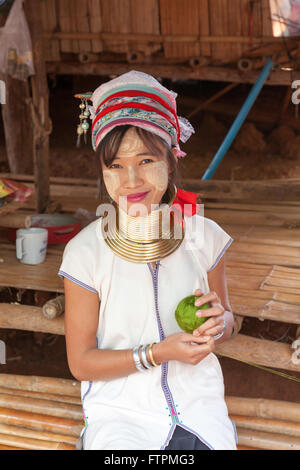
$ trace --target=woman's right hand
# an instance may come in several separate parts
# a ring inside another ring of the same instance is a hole
[[[189,364],[196,365],[210,353],[214,350],[214,340],[213,336],[195,336],[191,334],[183,332],[171,334],[162,341],[154,345],[152,349],[154,359],[156,363],[168,362],[170,360],[175,360]]]

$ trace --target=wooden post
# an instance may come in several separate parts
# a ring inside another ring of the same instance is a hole
[[[17,173],[32,174],[33,170],[32,149],[33,133],[30,116],[30,109],[26,101],[29,96],[28,82],[16,79],[4,74],[0,74],[0,78],[5,83],[6,95],[6,103],[1,106],[4,127],[7,155],[9,167],[11,173]]]
[[[49,135],[51,132],[51,121],[49,115],[49,96],[45,61],[44,57],[42,32],[41,23],[41,3],[34,0],[26,0],[24,7],[31,35],[32,41],[35,75],[30,78],[32,93],[32,98],[29,103],[31,108],[31,115],[33,123],[33,153],[36,197],[36,210],[40,213],[45,212],[50,201],[49,176]]]

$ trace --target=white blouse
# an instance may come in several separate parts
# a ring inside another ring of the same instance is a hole
[[[207,275],[217,264],[233,240],[219,225],[212,220],[196,214],[191,217],[185,216],[186,230],[184,240],[174,253],[159,261],[155,270],[150,263],[140,264],[124,260],[114,254],[104,241],[101,230],[101,217],[84,228],[66,245],[61,266],[58,274],[97,294],[100,300],[97,342],[99,349],[122,350],[163,340],[166,336],[181,331],[175,319],[174,312],[181,299],[192,294],[198,288],[205,294],[210,291]],[[195,366],[177,361],[170,361],[145,372],[137,372],[125,377],[111,380],[83,381],[81,385],[81,396],[86,425],[82,431],[84,450],[100,449],[107,450],[145,450],[164,449],[168,444],[177,425],[195,434],[210,448],[215,450],[236,449],[236,436],[235,425],[229,417],[224,397],[224,387],[222,371],[217,357],[212,352]]]

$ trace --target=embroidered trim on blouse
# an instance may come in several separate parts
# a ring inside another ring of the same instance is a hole
[[[231,238],[230,239],[222,250],[220,254],[218,256],[214,264],[213,265],[207,272],[210,272],[218,263],[227,249],[228,249],[234,240],[235,239]]]
[[[83,287],[88,290],[94,293],[98,294],[97,290],[86,284],[77,279],[65,272],[60,270],[58,273],[59,276],[63,278],[64,277],[65,277],[82,287]]]

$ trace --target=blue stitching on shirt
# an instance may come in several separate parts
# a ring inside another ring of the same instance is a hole
[[[214,264],[207,272],[210,272],[218,263],[222,257],[225,251],[227,250],[234,240],[235,239],[231,238],[230,239],[225,246],[217,258]]]
[[[92,292],[98,294],[97,290],[82,282],[65,272],[60,270],[58,273],[59,276],[61,277],[65,277],[82,287],[83,287]]]
[[[236,445],[238,445],[239,439],[238,441],[238,437],[236,425],[234,420],[230,418],[229,418],[231,421],[234,429],[235,437]]]
[[[173,422],[172,424],[165,443],[161,446],[160,450],[164,450],[169,443],[173,435],[177,425],[191,432],[200,440],[204,443],[212,450],[215,449],[203,439],[194,431],[193,431],[186,426],[181,423],[183,422],[178,423],[179,420],[175,404],[173,398],[172,393],[169,387],[167,379],[168,369],[168,362],[162,364],[162,368],[161,383],[164,394],[170,411],[173,409],[175,412],[175,416],[171,418]],[[158,305],[158,270],[160,266],[160,259],[157,263],[155,272],[153,271],[150,263],[148,263],[148,267],[152,276],[153,281],[155,298],[156,318],[160,336],[160,340],[164,340],[165,336],[161,322]]]

